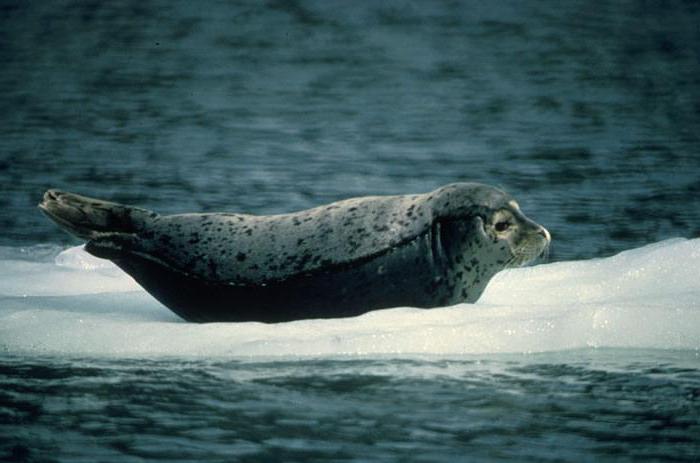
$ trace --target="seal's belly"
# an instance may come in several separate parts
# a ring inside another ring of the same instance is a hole
[[[373,310],[392,307],[407,306],[429,308],[452,303],[453,288],[445,284],[444,263],[430,232],[379,255],[333,267],[321,269],[309,274],[299,274],[283,280],[271,281],[257,285],[239,285],[213,282],[189,276],[149,259],[133,254],[114,261],[157,299],[186,320],[200,322],[227,321],[248,321],[281,322],[309,318],[334,318],[355,316]]]

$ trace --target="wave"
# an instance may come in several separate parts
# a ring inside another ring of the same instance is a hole
[[[449,355],[546,352],[589,347],[615,347],[700,350],[700,239],[687,240],[678,238],[631,250],[607,258],[553,263],[499,272],[476,304],[464,304],[438,309],[397,308],[372,312],[355,318],[327,320],[308,320],[277,324],[243,323],[190,324],[181,320],[143,291],[131,278],[108,261],[95,258],[79,247],[62,250],[47,245],[28,248],[0,248],[0,349],[9,354],[54,354],[74,356],[186,357],[249,357],[369,355]]]

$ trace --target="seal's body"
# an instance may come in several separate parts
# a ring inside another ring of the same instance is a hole
[[[427,308],[476,301],[492,276],[505,267],[522,264],[539,256],[549,243],[548,231],[523,216],[514,200],[498,189],[479,184],[462,183],[448,185],[428,194],[355,198],[295,213],[270,216],[238,214],[185,214],[164,216],[145,210],[49,189],[40,207],[47,215],[72,234],[87,240],[86,251],[115,262],[156,298],[186,320],[201,322],[224,321],[250,321],[277,322],[310,318],[349,317],[382,308],[408,306]]]

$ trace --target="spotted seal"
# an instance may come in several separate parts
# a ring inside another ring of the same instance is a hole
[[[160,215],[152,211],[49,189],[38,207],[68,232],[87,241],[86,250],[95,256],[112,260],[164,305],[186,320],[198,322],[237,321],[283,322],[297,319],[351,317],[376,309],[403,306],[430,308],[477,300],[490,279],[500,270],[532,261],[546,249],[551,239],[547,230],[524,216],[514,199],[497,188],[477,183],[454,183],[425,194],[353,198],[294,213],[266,216],[231,213],[204,213]]]

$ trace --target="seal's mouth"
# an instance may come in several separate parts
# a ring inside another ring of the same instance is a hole
[[[516,248],[512,250],[513,257],[506,263],[506,268],[512,268],[525,266],[533,262],[538,258],[542,256],[546,259],[548,255],[551,241],[551,235],[544,227],[540,227],[537,231],[533,233],[521,242]]]

